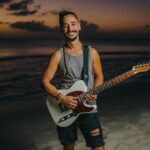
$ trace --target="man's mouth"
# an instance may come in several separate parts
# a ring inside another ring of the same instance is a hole
[[[76,34],[76,31],[72,31],[67,33],[69,34],[67,35],[74,35],[75,32]]]

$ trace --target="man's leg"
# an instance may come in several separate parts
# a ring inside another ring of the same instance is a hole
[[[62,149],[67,150],[74,150],[74,144],[77,139],[77,121],[74,122],[74,123],[69,126],[64,128],[65,127],[61,127],[57,126],[57,131],[59,139],[64,148]]]
[[[97,128],[91,131],[90,132],[91,136],[98,136],[100,133],[101,132],[99,128]],[[105,150],[104,147],[105,146],[98,146],[100,147],[92,148],[90,149],[92,150]]]
[[[80,126],[81,132],[82,132],[86,141],[87,146],[90,147],[91,147],[92,150],[104,150],[104,144],[106,143],[104,143],[102,130],[99,118],[99,114],[98,113],[94,113],[92,114],[87,114],[80,116],[80,123],[81,121]]]

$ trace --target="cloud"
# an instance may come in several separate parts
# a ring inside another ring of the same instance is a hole
[[[8,8],[9,11],[14,11],[10,14],[12,15],[19,16],[25,16],[32,15],[36,13],[37,13],[41,6],[42,5],[33,5],[34,1],[32,0],[22,0],[18,2],[11,3]],[[32,7],[34,9],[31,9],[31,5]]]
[[[59,14],[59,11],[55,10],[49,10],[51,11],[46,11],[41,14],[43,16],[50,15],[48,14],[57,15]]]
[[[49,14],[53,15],[58,16],[60,12],[60,10],[49,10],[51,11],[46,11],[42,13],[42,16],[49,15]],[[69,8],[65,9],[62,9],[62,11],[65,10],[69,10],[67,11],[71,10],[70,11],[72,10]]]
[[[32,33],[33,37],[38,38],[37,35],[38,33],[39,35],[39,37],[43,37],[53,39],[62,39],[62,35],[60,31],[60,29],[57,25],[57,27],[50,27],[46,25],[45,25],[43,21],[39,22],[41,21],[28,21],[26,22],[18,22],[10,24],[10,27],[16,29],[20,29],[25,30],[31,32],[35,32],[33,33]],[[35,36],[34,34],[35,33]]]
[[[0,0],[0,8],[2,8],[4,4],[6,4],[12,2],[14,0]]]
[[[80,21],[81,25],[81,37],[85,39],[94,39],[92,38],[96,39],[100,37],[101,35],[101,31],[99,26],[95,24],[87,22],[87,21],[82,20]]]
[[[3,4],[8,3],[14,1],[12,0],[0,0],[0,4]]]
[[[27,6],[33,3],[33,0],[22,0],[18,2],[15,2],[9,5],[8,10],[19,10],[26,9],[29,7]]]
[[[32,15],[38,12],[36,11],[38,10],[33,10],[31,11],[27,9],[17,12],[11,13],[11,15],[20,16],[25,16]]]
[[[34,21],[29,21],[27,22],[17,22],[10,25],[12,28],[21,29],[29,31],[34,31],[41,32],[39,31],[46,32],[58,32],[58,27],[50,28],[50,27],[45,25],[44,22]]]

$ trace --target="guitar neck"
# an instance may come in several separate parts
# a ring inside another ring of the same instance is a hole
[[[97,94],[105,90],[106,89],[107,89],[117,84],[118,84],[123,81],[127,79],[135,74],[137,74],[132,70],[130,70],[112,79],[107,81],[101,85],[98,86],[88,91],[87,93],[92,94]]]

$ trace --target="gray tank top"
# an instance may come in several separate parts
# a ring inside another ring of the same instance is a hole
[[[62,75],[62,79],[60,83],[60,87],[59,88],[63,89],[67,89],[71,87],[73,84],[74,83],[79,80],[82,80],[82,76],[83,62],[83,54],[82,54],[78,56],[73,56],[65,52],[63,48],[60,48],[60,53],[61,55],[59,67],[59,73],[60,71]],[[89,57],[88,74],[89,77],[88,82],[88,86],[87,84],[88,90],[92,88],[93,88],[94,78],[92,67],[91,51],[89,46]]]

